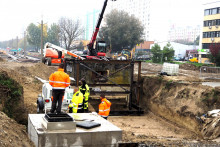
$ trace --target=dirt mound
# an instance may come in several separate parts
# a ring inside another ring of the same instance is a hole
[[[189,70],[195,71],[199,71],[200,67],[198,67],[192,64],[186,63],[180,65],[180,69]]]
[[[11,119],[2,112],[0,112],[0,146],[3,147],[13,147],[17,146],[28,147],[34,147],[34,144],[28,139],[26,131],[26,127],[22,125],[20,125],[15,121],[12,119]]]
[[[45,80],[48,80],[51,73],[55,72],[55,70],[56,72],[58,67],[56,66],[48,66],[42,63],[38,63],[36,64],[35,65],[35,66],[28,67],[28,69],[31,75],[40,77],[41,78]]]
[[[38,95],[41,92],[42,84],[40,81],[35,78],[35,76],[37,76],[45,80],[48,80],[51,73],[52,73],[58,69],[56,68],[58,67],[54,66],[49,67],[41,63],[16,63],[4,63],[6,64],[1,64],[0,68],[2,72],[8,73],[7,74],[7,75],[18,83],[23,87],[22,92],[22,94],[24,106],[20,107],[22,108],[26,108],[27,111],[26,116],[26,123],[23,124],[26,124],[27,122],[27,114],[30,113],[36,113],[36,107],[37,109],[36,103]]]
[[[45,80],[48,80],[51,73],[52,73],[57,70],[57,67],[55,66],[48,66],[42,63],[35,63],[37,64],[33,64],[33,66],[20,66],[15,68],[17,72],[18,72],[26,76],[34,78],[36,76],[37,76]]]

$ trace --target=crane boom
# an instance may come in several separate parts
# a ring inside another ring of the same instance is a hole
[[[44,47],[45,49],[48,48],[52,48],[58,51],[63,52],[64,52],[64,53],[79,59],[83,60],[86,59],[76,54],[72,53],[65,49],[55,45],[51,43],[47,42]]]
[[[96,51],[93,47],[97,37],[97,35],[99,31],[100,25],[103,18],[104,13],[107,5],[108,0],[105,0],[102,10],[99,16],[99,18],[96,25],[95,31],[94,31],[91,39],[89,45],[88,43],[89,55],[92,56],[96,56],[97,55]],[[115,1],[117,0],[113,0],[111,1]]]

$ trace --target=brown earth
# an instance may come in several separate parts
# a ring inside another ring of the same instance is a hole
[[[198,77],[198,71],[182,70],[180,67],[180,73],[184,73],[182,75],[173,77],[169,76],[162,77],[156,76],[162,65],[149,64],[143,63],[142,68],[143,94],[142,99],[140,104],[145,111],[144,116],[110,116],[108,120],[123,130],[123,142],[132,142],[143,143],[148,145],[163,146],[179,146],[211,145],[218,146],[217,142],[209,142],[203,139],[200,133],[200,125],[195,118],[195,117],[215,108],[218,108],[220,104],[218,99],[217,100],[211,98],[216,96],[216,92],[218,89],[213,90],[213,88],[206,86],[201,86],[201,81]],[[1,62],[0,67],[1,71],[5,71],[9,76],[23,86],[23,95],[24,105],[26,109],[26,120],[28,113],[36,113],[36,102],[38,94],[41,93],[41,89],[42,83],[34,78],[37,76],[45,80],[48,80],[50,74],[58,69],[54,66],[49,67],[40,63],[25,63],[5,62]],[[12,142],[18,146],[33,146],[33,145],[28,138],[27,133],[24,126],[18,124],[14,121],[1,113],[3,117],[0,120],[0,127],[9,126],[4,128],[5,133],[2,136],[1,141],[10,146],[10,140],[6,137],[14,135]],[[24,139],[20,140],[14,134],[20,136],[24,135]]]
[[[23,125],[18,124],[16,121],[10,118],[2,112],[0,112],[0,146],[3,147],[33,147],[34,145],[28,138],[27,134],[26,127]]]

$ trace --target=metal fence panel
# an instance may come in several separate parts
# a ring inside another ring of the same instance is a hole
[[[202,66],[200,69],[200,78],[209,79],[220,79],[220,67],[214,67]]]

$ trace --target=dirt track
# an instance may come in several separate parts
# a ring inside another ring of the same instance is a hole
[[[170,121],[156,115],[150,111],[146,111],[146,114],[143,116],[127,116],[109,117],[109,121],[116,125],[123,130],[123,142],[135,142],[142,143],[150,145],[163,146],[168,146],[172,145],[177,146],[203,145],[207,144],[212,145],[216,145],[216,142],[208,142],[204,141],[193,132],[188,130],[183,127]],[[43,64],[37,63],[19,63],[5,62],[1,62],[0,69],[7,72],[9,76],[19,82],[23,86],[24,94],[24,103],[28,113],[36,113],[36,102],[38,94],[41,92],[41,83],[33,77],[38,76],[46,80],[52,72],[56,71],[57,67],[49,67]],[[162,67],[158,66],[158,67],[143,63],[146,65],[142,65],[142,76],[152,75],[158,71]],[[166,78],[178,81],[178,80],[191,81],[199,81],[199,79],[194,77],[192,78],[193,74],[192,76],[180,76],[172,78],[173,77],[166,77]],[[11,133],[17,133],[20,137],[20,132],[12,129],[4,128],[4,131],[9,132],[5,135],[10,137]],[[7,137],[0,138],[3,143],[6,143],[5,146],[10,146]],[[12,137],[12,141],[20,145],[22,141],[15,139],[17,137],[13,138]],[[25,146],[33,146],[26,137]],[[17,128],[17,123],[10,123],[10,128]],[[3,119],[1,119],[0,123],[4,124]],[[152,72],[149,74],[145,71]],[[195,71],[196,76],[197,71]],[[23,130],[23,128],[20,129]]]

